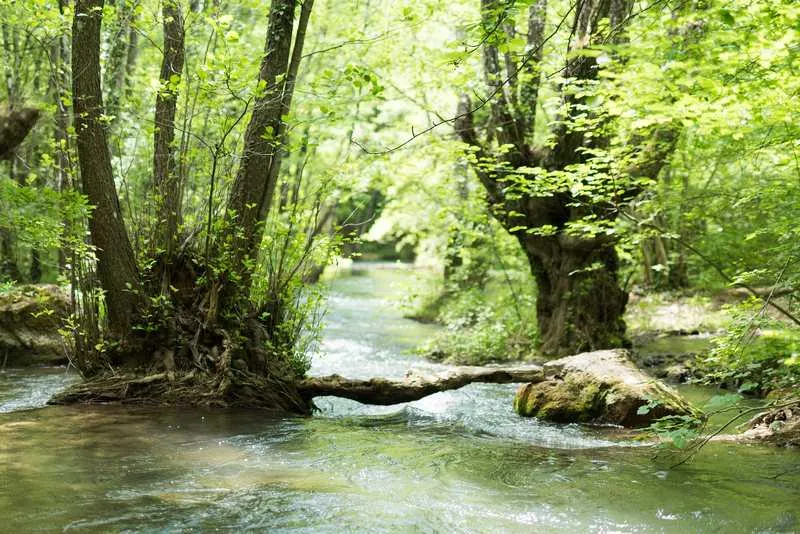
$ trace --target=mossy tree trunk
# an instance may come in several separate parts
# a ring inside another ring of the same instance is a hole
[[[500,54],[498,31],[510,24],[507,5],[497,0],[482,0],[483,64],[487,88],[492,96],[487,120],[476,126],[472,101],[465,95],[459,103],[455,127],[462,141],[470,146],[472,167],[485,189],[493,214],[504,227],[517,238],[527,257],[538,288],[538,323],[543,353],[556,355],[621,346],[625,343],[625,326],[622,318],[627,298],[618,281],[618,260],[612,237],[586,237],[570,230],[570,225],[590,215],[597,222],[610,224],[618,215],[618,207],[608,203],[598,204],[589,197],[562,189],[545,193],[531,193],[540,187],[518,188],[507,177],[522,168],[539,168],[549,173],[569,172],[571,166],[588,162],[590,149],[605,147],[609,139],[598,131],[589,135],[582,129],[569,126],[580,115],[586,113],[585,97],[577,89],[595,82],[599,68],[594,55],[581,52],[602,43],[617,40],[631,10],[631,0],[585,0],[575,4],[561,96],[563,117],[551,130],[552,142],[544,146],[533,146],[541,77],[542,50],[545,44],[546,0],[536,0],[529,7],[527,46],[524,62],[517,66],[511,56]],[[674,146],[674,136],[666,136],[665,141],[640,150],[640,164],[626,174],[655,177]],[[621,199],[631,198],[635,191],[622,193]]]

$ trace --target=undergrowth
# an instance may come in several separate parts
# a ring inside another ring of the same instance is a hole
[[[446,286],[423,301],[412,317],[419,320],[441,324],[444,330],[420,348],[419,352],[429,359],[457,364],[480,365],[488,363],[521,360],[531,357],[534,353],[537,340],[534,284],[527,283],[525,273],[490,271],[484,287],[472,287],[455,291],[448,291]]]
[[[705,383],[720,384],[743,393],[763,395],[773,391],[790,391],[800,386],[800,330],[790,327],[766,314],[764,302],[754,298],[729,308],[733,318],[728,327],[726,334],[713,340],[714,345],[709,354],[697,363]]]

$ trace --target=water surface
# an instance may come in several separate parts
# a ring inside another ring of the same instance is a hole
[[[253,411],[111,407],[41,407],[48,396],[75,378],[61,370],[7,370],[0,375],[0,466],[0,532],[199,531],[358,532],[799,532],[800,453],[763,447],[722,444],[709,445],[693,463],[669,470],[670,459],[653,460],[653,449],[617,441],[601,430],[545,424],[516,417],[511,409],[514,385],[475,385],[394,407],[370,407],[343,399],[318,398],[319,414],[312,418],[275,418]],[[313,363],[312,374],[338,373],[355,377],[404,375],[410,367],[437,369],[442,365],[423,362],[407,351],[436,332],[435,327],[402,319],[399,298],[424,286],[415,272],[378,265],[354,274],[343,273],[331,283],[331,299],[324,339]]]

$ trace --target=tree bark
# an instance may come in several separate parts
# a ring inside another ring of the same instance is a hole
[[[103,117],[103,107],[100,77],[100,33],[104,0],[77,0],[74,9],[72,48],[72,67],[74,114],[79,164],[83,190],[94,209],[90,219],[91,242],[96,248],[98,278],[104,291],[109,329],[115,334],[122,337],[129,332],[139,311],[142,300],[138,271],[134,255],[125,226],[113,177],[113,172]]]
[[[592,242],[575,238],[567,238],[563,235],[550,237],[524,237],[522,243],[537,284],[537,320],[540,339],[540,349],[544,354],[561,356],[574,353],[595,350],[599,347],[619,347],[625,345],[625,324],[622,318],[628,298],[627,293],[620,288],[618,277],[619,261],[613,241]]]
[[[183,18],[180,5],[176,0],[165,0],[162,9],[164,40],[164,52],[160,75],[161,88],[157,95],[155,111],[154,156],[154,184],[156,189],[158,206],[157,230],[159,234],[158,245],[165,253],[162,276],[162,294],[169,295],[170,267],[177,247],[178,229],[181,219],[182,189],[176,165],[175,128],[175,119],[178,100],[178,88],[185,60]]]
[[[381,378],[374,378],[366,380],[350,379],[335,375],[305,379],[298,384],[300,395],[309,400],[317,396],[335,396],[352,399],[365,404],[388,405],[414,401],[436,393],[460,388],[472,383],[536,383],[544,380],[543,368],[537,366],[520,366],[516,367],[459,367],[433,375],[408,374],[404,379],[396,380]]]

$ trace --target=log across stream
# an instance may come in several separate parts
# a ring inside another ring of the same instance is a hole
[[[474,367],[464,366],[433,374],[425,374],[412,370],[402,379],[375,378],[369,379],[348,379],[336,374],[322,377],[314,377],[303,380],[298,386],[301,394],[308,399],[319,396],[335,396],[351,399],[365,404],[388,405],[416,401],[434,393],[461,388],[472,383],[492,383],[496,384],[519,383],[533,383],[545,380],[542,366],[528,365],[523,366],[489,367]]]

